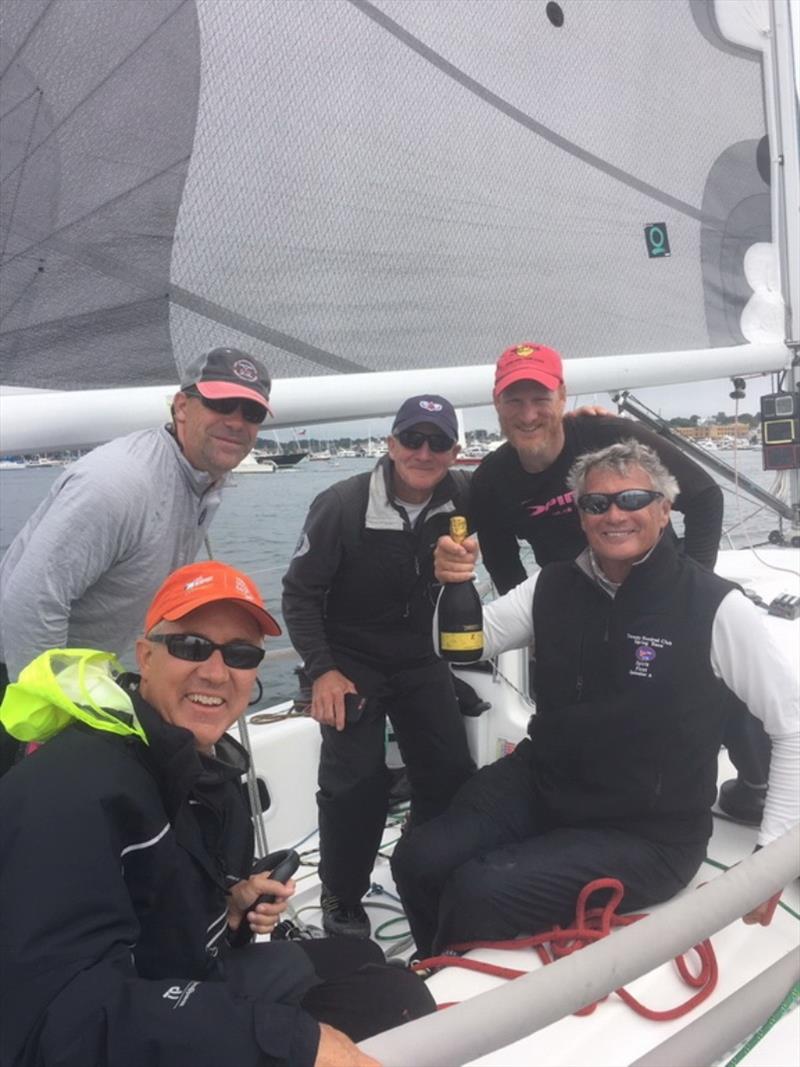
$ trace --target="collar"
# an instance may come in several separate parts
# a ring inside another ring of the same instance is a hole
[[[383,456],[373,470],[370,477],[365,523],[367,529],[405,531],[408,527],[407,519],[402,509],[402,502],[394,503],[393,484],[394,465],[388,456]],[[423,511],[426,518],[439,513],[454,513],[456,509],[452,499],[455,489],[449,470],[444,478],[434,487],[431,497]]]
[[[636,586],[641,576],[645,581],[648,576],[661,568],[671,558],[675,558],[676,552],[663,533],[644,557],[634,563],[630,573],[622,583],[613,582],[604,572],[593,550],[587,545],[575,560],[576,565],[593,583],[613,599],[622,587]],[[654,565],[648,566],[652,559],[656,559]]]
[[[185,456],[172,424],[167,424],[160,428],[163,437],[173,452],[186,484],[196,496],[201,497],[213,488],[221,489],[226,482],[228,476],[224,475],[218,479],[214,479],[209,472],[195,469]]]
[[[135,690],[133,694],[134,707],[149,741],[149,747],[142,746],[148,764],[158,780],[169,816],[173,817],[190,793],[201,792],[226,780],[237,780],[248,770],[249,760],[244,748],[228,734],[224,734],[216,744],[214,756],[202,755],[196,747],[193,734],[188,730],[165,722],[157,711]]]

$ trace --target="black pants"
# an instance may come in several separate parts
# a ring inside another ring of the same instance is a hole
[[[391,866],[418,949],[424,956],[455,943],[477,939],[508,939],[567,923],[574,917],[577,895],[588,882],[600,877],[618,878],[625,886],[624,911],[634,911],[668,899],[689,882],[705,855],[705,846],[665,846],[613,829],[559,827],[537,802],[524,741],[515,753],[481,769],[458,793],[446,814],[406,834],[395,848]],[[603,905],[602,894],[592,904]]]
[[[410,971],[387,964],[379,946],[373,942],[337,938],[332,939],[250,944],[226,953],[220,963],[222,974],[234,996],[245,998],[263,997],[267,1001],[301,1007],[317,1021],[331,1025],[357,1042],[382,1031],[435,1011],[435,1002],[423,981]]]
[[[746,705],[731,693],[729,698],[731,706],[727,717],[723,742],[739,777],[752,786],[766,785],[768,779],[771,751],[771,743],[761,721],[751,714]]]
[[[385,716],[390,719],[407,771],[412,793],[411,824],[416,826],[442,813],[458,789],[474,771],[448,665],[439,659],[393,673],[336,652],[337,666],[369,700],[361,719],[340,732],[323,726],[319,774],[320,879],[327,888],[345,902],[354,903],[365,894],[386,819],[390,779],[385,763]]]
[[[315,1019],[339,1029],[356,1042],[435,1011],[436,1003],[423,981],[410,971],[386,964],[382,951],[373,941],[337,938],[295,942],[305,950],[322,982],[308,991],[301,1001],[301,1006]]]

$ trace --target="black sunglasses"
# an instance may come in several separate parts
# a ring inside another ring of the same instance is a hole
[[[442,433],[427,434],[422,432],[411,430],[405,430],[396,435],[397,439],[403,447],[412,450],[418,450],[427,442],[431,451],[435,453],[443,453],[451,449],[455,443],[451,438]]]
[[[606,513],[613,503],[621,510],[630,512],[643,509],[655,500],[663,497],[663,493],[652,490],[638,489],[629,489],[613,493],[590,493],[582,495],[578,500],[578,507],[587,514],[598,515]]]
[[[235,669],[253,669],[260,664],[265,654],[264,649],[244,641],[231,641],[224,644],[217,644],[202,636],[193,634],[152,634],[147,639],[165,645],[170,655],[182,660],[192,662],[202,662],[209,659],[216,650],[220,651],[224,662],[228,667]]]
[[[185,394],[200,400],[204,407],[221,415],[230,415],[240,408],[243,419],[252,424],[262,424],[266,419],[268,412],[266,406],[250,399],[235,397],[216,399],[211,399],[204,396],[197,390],[193,388],[183,390]]]

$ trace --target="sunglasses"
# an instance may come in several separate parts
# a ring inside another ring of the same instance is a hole
[[[155,634],[148,637],[149,640],[165,645],[170,655],[181,660],[192,662],[203,662],[208,660],[216,650],[220,651],[224,662],[229,667],[235,669],[254,669],[260,664],[265,654],[264,649],[244,641],[231,641],[224,644],[217,644],[206,638],[195,634]]]
[[[193,389],[184,389],[185,394],[200,400],[204,407],[218,414],[229,415],[240,409],[242,416],[246,422],[261,425],[267,417],[267,407],[255,401],[237,397],[232,397],[217,399],[211,399],[204,396],[198,391]]]
[[[427,434],[422,432],[411,430],[407,430],[398,433],[396,437],[402,446],[410,450],[418,450],[427,442],[431,451],[435,453],[443,453],[449,451],[455,443],[450,437],[442,433]]]
[[[636,489],[629,489],[613,493],[590,493],[582,495],[578,500],[578,507],[587,514],[598,515],[606,513],[613,503],[621,510],[631,512],[643,509],[654,501],[663,497],[663,493],[652,490]]]

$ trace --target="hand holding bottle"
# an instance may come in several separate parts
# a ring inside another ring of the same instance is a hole
[[[438,539],[434,552],[434,568],[436,580],[443,583],[470,581],[474,578],[475,568],[479,554],[477,540],[473,537],[469,537],[459,543],[450,536],[446,535]]]
[[[471,663],[479,661],[483,654],[483,617],[481,600],[476,588],[471,580],[477,555],[477,546],[473,540],[474,551],[458,552],[468,543],[466,518],[454,515],[450,520],[450,537],[440,539],[435,551],[448,564],[442,567],[441,573],[453,575],[446,584],[442,585],[437,604],[435,619],[438,633],[438,655],[451,663]],[[451,542],[452,550],[441,547],[444,540]],[[435,572],[439,578],[439,568],[437,564]]]

